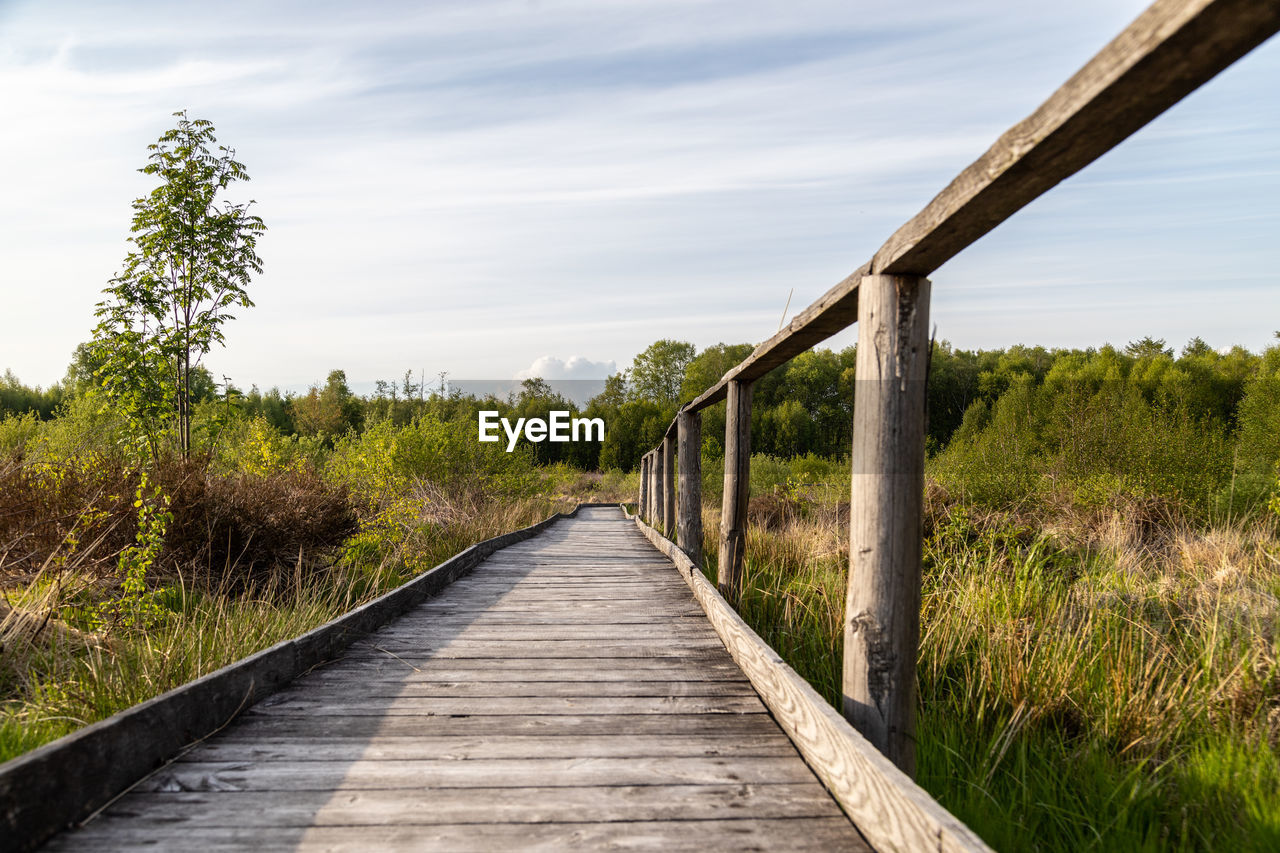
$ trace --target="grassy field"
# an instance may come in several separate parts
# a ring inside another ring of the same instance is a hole
[[[1201,526],[1119,500],[1105,510],[1048,502],[1020,513],[986,510],[958,501],[931,481],[927,508],[919,681],[918,782],[998,850],[1280,850],[1280,638],[1280,544],[1273,524],[1257,522]],[[840,486],[828,484],[754,501],[746,558],[743,617],[837,708],[848,548],[847,508],[834,499]],[[713,565],[719,514],[704,512],[707,552]]]

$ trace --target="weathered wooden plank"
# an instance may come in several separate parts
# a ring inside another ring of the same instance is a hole
[[[929,281],[919,277],[869,276],[863,280],[856,370],[861,379],[856,382],[852,448],[851,546],[844,629],[843,712],[853,726],[910,777],[915,769],[915,687],[920,605],[922,517],[924,481],[926,380],[929,351]]]
[[[655,505],[656,499],[655,488],[654,455],[651,450],[643,458],[643,464],[642,471],[645,483],[645,518],[651,521],[655,513]]]
[[[381,738],[368,742],[350,739],[322,739],[307,735],[264,737],[246,737],[234,730],[187,753],[178,761],[269,761],[273,760],[380,761],[410,759],[454,760],[515,759],[528,757],[586,759],[609,758],[705,756],[720,757],[753,756],[797,756],[795,748],[780,729],[775,728],[754,734],[722,735],[707,733],[700,734],[543,736],[539,735],[497,735],[485,737],[442,737],[438,736]]]
[[[678,660],[627,659],[625,668],[611,667],[606,659],[585,658],[577,659],[560,658],[523,660],[513,662],[500,659],[477,659],[434,663],[430,667],[414,669],[407,663],[388,656],[377,659],[332,665],[312,675],[318,685],[361,679],[366,683],[390,683],[403,685],[438,682],[523,682],[546,681],[592,681],[604,684],[615,681],[662,680],[676,679],[701,682],[720,681],[736,681],[742,678],[741,669],[716,660]]]
[[[416,717],[314,716],[253,715],[236,724],[244,736],[307,736],[319,739],[346,738],[358,739],[438,736],[504,736],[518,734],[534,734],[552,736],[608,735],[617,736],[684,734],[744,735],[767,733],[777,728],[768,714],[620,715],[563,715],[517,716]]]
[[[696,613],[689,610],[688,603],[680,605],[678,610],[668,616],[652,605],[646,607],[638,606],[635,611],[619,606],[622,602],[588,600],[575,603],[574,612],[581,615],[583,624],[656,624],[667,620],[676,621],[695,620],[703,617],[700,611]],[[496,626],[507,624],[564,624],[565,610],[561,609],[543,613],[538,602],[515,603],[511,606],[503,606],[501,602],[482,610],[460,610],[442,617],[460,623],[473,616],[476,624]],[[432,619],[425,619],[420,624],[429,625]]]
[[[508,621],[492,621],[477,623],[438,624],[431,622],[368,635],[371,642],[386,639],[429,639],[439,641],[451,639],[502,640],[608,639],[618,637],[634,640],[650,637],[711,639],[715,634],[704,621],[700,622],[691,617],[661,621],[642,621],[622,622],[610,621],[606,614],[578,624],[566,620],[538,622]]]
[[[174,763],[148,778],[135,789],[140,794],[187,791],[308,791],[341,792],[364,790],[464,788],[510,788],[688,784],[695,785],[817,783],[807,765],[793,757],[665,757],[649,758],[630,756],[623,758],[544,758],[448,760],[436,759],[400,759],[379,761],[287,760],[261,760]]]
[[[537,697],[577,697],[588,695],[599,698],[612,697],[755,697],[755,692],[745,678],[735,681],[669,680],[585,682],[580,680],[544,681],[436,681],[407,684],[397,681],[369,681],[353,674],[344,679],[308,680],[307,685],[282,691],[270,699],[274,700],[297,697],[313,701],[352,701],[353,689],[359,687],[359,697],[364,700],[376,700],[437,697],[444,698],[488,697],[510,699]]]
[[[366,853],[372,849],[394,853],[417,853],[424,850],[476,851],[519,850],[534,853],[559,853],[564,850],[620,849],[664,853],[698,853],[718,849],[786,851],[870,851],[852,831],[847,820],[843,817],[788,818],[781,833],[777,821],[749,819],[614,822],[528,823],[471,823],[425,826],[222,827],[184,828],[177,844],[168,825],[136,826],[126,818],[109,819],[84,831],[85,846],[106,853],[144,849],[160,851],[267,851],[285,853]],[[77,849],[60,843],[52,845],[51,851]]]
[[[333,799],[322,792],[253,791],[153,793],[145,796],[145,808],[138,807],[138,797],[130,803],[131,820],[139,825],[169,823],[177,833],[188,827],[233,826],[332,826],[424,825],[464,822],[574,822],[588,815],[597,822],[721,818],[728,813],[749,814],[756,818],[822,817],[838,815],[840,810],[819,784],[666,785],[434,789],[427,791],[404,790],[348,791]]]
[[[626,673],[705,673],[711,678],[717,673],[734,673],[738,669],[719,652],[712,651],[704,655],[670,656],[647,658],[626,658],[625,667],[617,663],[617,658],[609,655],[570,657],[529,657],[517,661],[504,658],[478,658],[463,660],[444,660],[432,663],[429,670],[414,670],[405,660],[370,649],[358,654],[350,652],[340,660],[325,667],[323,673],[337,673],[357,669],[375,674],[401,672],[406,680],[423,673],[468,672],[478,678],[483,671],[495,673],[528,672],[531,679],[543,673],[590,671],[598,672],[602,681],[617,676],[626,679],[639,676]]]
[[[403,647],[424,654],[450,656],[462,650],[470,656],[519,655],[519,647],[529,644],[517,638],[474,638],[445,635],[434,636],[425,631],[418,637],[373,634],[351,645],[354,654],[365,648],[397,649]],[[667,645],[655,643],[652,636],[615,636],[602,643],[599,637],[577,638],[542,637],[538,639],[539,656],[563,657],[660,656]],[[701,636],[683,636],[671,649],[682,653],[707,649],[720,649],[721,643],[717,636],[708,634]],[[560,654],[560,650],[572,650],[567,654]]]
[[[565,596],[575,593],[589,594],[593,596],[605,594],[611,589],[617,589],[620,593],[633,595],[643,593],[660,594],[664,593],[675,594],[678,589],[667,584],[666,580],[655,582],[638,579],[542,579],[533,578],[518,583],[499,579],[476,579],[459,587],[459,595],[472,592],[482,595],[496,596],[537,594]]]
[[[606,593],[594,590],[570,591],[560,592],[545,590],[532,589],[530,590],[513,590],[509,592],[491,592],[472,590],[470,595],[462,600],[475,604],[487,603],[512,605],[521,604],[534,604],[554,606],[558,603],[579,602],[635,602],[642,605],[647,602],[662,604],[681,604],[681,600],[675,592],[654,590],[652,595],[645,595],[643,590],[630,591],[620,590],[616,596],[604,597]]]
[[[313,698],[308,696],[271,697],[256,705],[247,713],[252,715],[371,716],[386,718],[397,716],[442,716],[463,715],[510,716],[584,715],[725,714],[764,713],[765,709],[756,695],[722,696],[613,696],[583,695],[568,696],[508,696],[479,699],[470,697],[401,697],[374,701],[372,697],[358,696]]]
[[[429,640],[436,643],[445,640],[523,640],[612,639],[716,639],[716,631],[704,621],[700,623],[690,619],[683,622],[606,622],[602,624],[568,625],[414,625],[381,630],[370,636],[380,642],[387,640]]]
[[[426,619],[435,613],[473,613],[532,612],[537,613],[546,612],[543,607],[534,607],[508,602],[506,598],[488,599],[479,602],[473,596],[449,598],[449,605],[429,606],[420,612],[411,613],[410,617]],[[616,601],[610,598],[594,598],[572,606],[585,611],[605,613],[609,612],[638,613],[667,612],[667,607],[675,607],[677,611],[689,611],[690,601],[681,602],[633,603],[634,599],[628,598],[623,601]]]
[[[652,517],[654,526],[660,529],[665,529],[666,522],[665,518],[666,500],[665,469],[661,447],[653,451],[653,473],[651,481],[654,496]]]
[[[701,469],[701,414],[696,412],[683,411],[677,416],[678,432],[678,449],[679,479],[677,540],[679,545],[695,564],[701,565],[703,544]]]
[[[729,652],[755,686],[764,703],[820,779],[875,849],[883,851],[990,851],[980,838],[943,808],[862,737],[855,729],[776,654],[737,614],[676,545],[637,521],[637,525],[648,539],[675,563],[724,641]]]
[[[676,482],[675,459],[675,439],[669,435],[663,439],[661,446],[663,494],[663,524],[661,528],[669,535],[674,535],[676,523]]]
[[[545,613],[539,610],[481,610],[450,612],[438,612],[422,617],[415,613],[400,622],[414,625],[464,628],[471,626],[480,627],[565,625],[564,613]],[[648,608],[640,613],[599,611],[584,612],[575,607],[574,623],[581,625],[678,625],[683,622],[701,620],[704,614],[692,604],[693,609],[684,608],[673,614],[664,609]]]
[[[729,387],[725,432],[724,475],[718,569],[718,586],[729,601],[737,602],[741,595],[747,528],[747,515],[750,491],[750,428],[753,385],[735,380]]]
[[[470,583],[507,584],[557,584],[619,581],[637,583],[663,584],[669,579],[661,566],[654,564],[642,567],[634,560],[626,571],[617,570],[588,565],[571,568],[542,569],[533,571],[504,573],[500,569],[486,570],[482,574],[466,578]]]
[[[353,654],[363,653],[371,657],[379,653],[388,653],[408,659],[455,659],[496,658],[533,660],[540,658],[607,658],[620,659],[643,658],[703,659],[722,648],[719,640],[689,640],[676,647],[649,643],[594,643],[574,641],[548,641],[536,645],[531,644],[494,641],[471,641],[463,644],[436,646],[419,646],[387,643],[367,644],[362,642],[353,647]]]
[[[625,564],[604,564],[597,562],[572,565],[562,563],[522,569],[515,566],[507,567],[485,564],[480,572],[474,575],[473,579],[485,579],[493,581],[524,582],[559,581],[624,580],[663,582],[666,578],[663,567],[657,564],[643,565],[636,561],[629,561]]]
[[[642,517],[648,518],[649,509],[648,504],[649,480],[648,473],[649,457],[646,455],[641,458],[639,476],[639,493],[637,501],[637,513]]]

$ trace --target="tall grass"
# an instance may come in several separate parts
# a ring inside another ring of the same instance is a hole
[[[231,558],[212,576],[208,567],[171,560],[157,564],[144,593],[128,595],[101,555],[82,542],[81,519],[102,526],[104,491],[66,488],[65,467],[56,467],[50,477],[22,479],[34,494],[83,497],[89,505],[65,513],[68,529],[36,539],[20,526],[10,525],[8,540],[0,543],[0,575],[8,605],[0,607],[0,762],[320,625],[393,588],[478,541],[533,523],[566,506],[565,501],[530,495],[489,498],[470,491],[445,488],[422,478],[405,477],[398,493],[366,502],[360,509],[360,530],[335,552],[331,546],[269,567],[240,565]],[[273,502],[257,515],[293,525],[299,471],[289,468],[235,479],[231,505],[240,506],[245,498]],[[171,526],[167,538],[191,533]],[[40,531],[46,527],[44,515],[31,521]],[[32,577],[29,567],[34,560],[42,568]],[[45,549],[36,555],[32,542]]]
[[[1194,528],[1170,519],[1145,519],[1133,512],[1045,514],[983,511],[952,501],[934,487],[927,520],[919,678],[919,783],[999,850],[1280,850],[1280,541],[1268,524]],[[743,618],[834,705],[839,706],[848,538],[847,520],[838,506],[801,500],[754,519],[747,538]],[[718,513],[703,516],[712,577]]]

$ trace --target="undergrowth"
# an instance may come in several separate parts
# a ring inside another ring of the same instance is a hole
[[[339,438],[330,448],[287,439],[250,421],[213,452],[192,461],[163,458],[146,465],[132,464],[99,443],[61,440],[59,431],[77,434],[74,423],[35,426],[0,461],[0,758],[9,758],[329,621],[417,575],[481,540],[520,528],[572,505],[567,493],[617,490],[622,478],[595,476],[585,483],[567,468],[540,470],[524,455],[462,453],[463,437],[455,427],[426,417],[400,427],[378,426]]]
[[[919,674],[918,783],[998,850],[1280,850],[1280,546],[1273,523],[1263,519],[1204,527],[1159,508],[1114,501],[1109,509],[1068,496],[1055,503],[1042,500],[1034,512],[986,509],[954,499],[934,484],[927,504]],[[781,489],[752,501],[741,612],[745,620],[824,696],[839,708],[848,539],[847,508]],[[708,576],[714,577],[718,513],[704,512]]]

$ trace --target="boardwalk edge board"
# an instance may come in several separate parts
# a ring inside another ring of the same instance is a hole
[[[991,853],[991,848],[879,752],[773,650],[739,616],[678,546],[635,516],[628,514],[646,538],[675,564],[727,648],[809,766],[868,841],[877,851],[938,851],[942,853]]]
[[[573,517],[582,507],[618,505],[582,503],[567,513],[557,513],[528,527],[479,542],[386,594],[300,636],[282,642],[154,698],[113,715],[0,765],[0,850],[35,850],[52,835],[90,816],[191,745],[215,733],[250,706],[281,689],[297,677],[330,660],[351,644],[435,595],[497,551],[537,535],[561,519]]]

